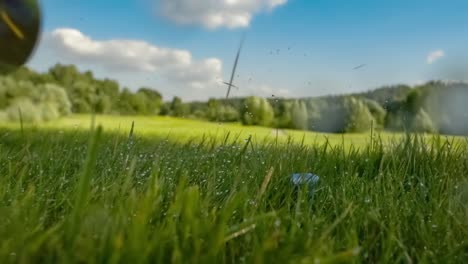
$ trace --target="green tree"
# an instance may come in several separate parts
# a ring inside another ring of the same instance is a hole
[[[384,127],[385,129],[393,131],[401,131],[405,130],[405,121],[407,113],[406,115],[404,104],[406,103],[402,100],[400,101],[394,101],[390,102],[386,105],[386,109],[387,113],[385,118]]]
[[[107,79],[102,80],[93,80],[92,84],[95,88],[95,96],[93,104],[96,113],[101,113],[106,114],[113,113],[118,111],[118,101],[120,96],[119,93],[119,86],[117,82],[113,80]]]
[[[160,115],[165,116],[171,115],[171,110],[170,103],[168,102],[166,102],[162,104],[160,112]]]
[[[206,117],[207,117],[209,121],[218,121],[219,115],[218,113],[219,109],[219,101],[213,98],[210,98],[208,101],[207,106],[207,110]]]
[[[291,109],[293,104],[289,101],[285,100],[281,100],[276,103],[275,109],[276,107],[275,114],[275,127],[280,128],[291,128],[292,126],[292,113]]]
[[[291,110],[291,128],[305,130],[307,130],[308,126],[308,114],[306,106],[304,102],[297,100],[293,102]]]
[[[374,128],[379,129],[385,128],[384,127],[387,113],[385,109],[375,101],[373,100],[363,98],[365,99],[363,101],[367,107],[374,118],[375,121]]]
[[[423,94],[421,90],[419,89],[414,89],[409,92],[404,104],[404,109],[410,116],[415,115],[416,115],[423,106]]]
[[[178,117],[185,117],[189,115],[190,110],[189,105],[183,103],[181,98],[175,96],[172,101],[170,107],[171,115]]]
[[[347,117],[347,121],[344,133],[345,132],[350,133],[359,132],[363,132],[369,130],[374,122],[374,118],[367,107],[363,102],[364,101],[352,97],[347,100],[346,99]]]
[[[22,120],[24,122],[33,123],[43,121],[42,114],[43,114],[38,107],[38,105],[34,104],[30,98],[22,97],[15,99],[11,102],[9,106],[5,111],[7,115],[9,121],[18,121]]]
[[[206,111],[205,116],[208,120],[212,121],[221,122],[232,122],[239,121],[240,115],[238,110],[232,106],[227,104],[222,104],[219,100],[212,98],[210,98],[207,103],[206,106]],[[196,111],[200,111],[202,110],[198,108]]]
[[[145,99],[144,98],[145,109],[147,111],[141,114],[156,115],[160,113],[162,105],[162,95],[158,92],[150,88],[145,87],[141,87],[137,92],[137,94],[139,94],[143,95]]]
[[[112,113],[113,105],[112,106],[112,101],[110,97],[106,95],[99,95],[95,97],[94,106],[95,111],[96,113],[107,114]]]
[[[234,107],[227,105],[228,106],[223,106],[219,107],[218,113],[220,122],[234,122],[239,121],[239,113]]]
[[[64,89],[61,87],[55,84],[46,83],[38,86],[33,89],[40,91],[40,93],[38,100],[42,103],[47,104],[52,108],[56,109],[58,115],[63,116],[71,114],[71,103]]]
[[[132,113],[137,114],[147,114],[149,111],[147,102],[148,100],[145,94],[143,93],[134,93],[136,94],[131,94],[130,99],[130,104],[132,108]]]
[[[242,123],[246,125],[251,125],[268,126],[272,125],[274,117],[274,112],[272,107],[268,101],[264,98],[262,98],[251,96],[253,97],[248,97],[245,101],[245,105],[244,110],[242,116]]]
[[[309,121],[308,120],[310,130],[333,133],[341,133],[345,132],[348,121],[349,112],[346,106],[349,98],[341,96],[340,97],[334,96],[315,98],[307,100]]]
[[[35,122],[52,120],[62,116],[70,114],[71,110],[71,104],[63,88],[53,84],[42,84],[34,85],[31,81],[23,80],[18,80],[8,77],[0,77],[0,110],[2,113],[2,119],[6,119],[12,121],[17,121],[21,119],[25,122]]]
[[[135,111],[133,107],[132,100],[132,96],[133,94],[126,88],[125,87],[121,93],[120,92],[118,103],[118,109],[121,114],[135,114]]]
[[[428,133],[432,133],[436,132],[436,129],[429,115],[422,109],[420,109],[416,115],[414,117],[411,124],[411,131],[414,132]]]
[[[80,81],[84,81],[88,82],[91,81],[87,79],[79,73],[78,69],[73,65],[67,65],[57,64],[50,68],[48,72],[57,83],[62,86],[66,89],[71,88],[75,82]]]
[[[81,80],[72,83],[65,88],[68,95],[71,101],[72,105],[72,111],[75,113],[89,113],[93,111],[98,98],[97,99],[96,92],[96,87],[88,82],[84,81],[85,80]]]
[[[306,100],[306,104],[308,115],[308,130],[319,130],[318,124],[322,123],[322,117],[323,109],[327,108],[326,103],[328,103],[324,100],[314,100],[308,99],[310,100]]]

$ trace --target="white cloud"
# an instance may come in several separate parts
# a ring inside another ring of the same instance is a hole
[[[159,0],[158,10],[161,15],[179,24],[192,25],[201,25],[209,29],[213,29],[221,27],[234,28],[248,27],[254,15],[258,13],[271,11],[275,8],[280,6],[286,4],[288,0]]]
[[[258,84],[240,85],[240,89],[233,89],[231,93],[233,97],[237,97],[256,96],[268,98],[276,97],[277,98],[286,97],[290,97],[291,96],[291,92],[289,90],[281,88],[275,88],[269,85],[264,83],[263,83]]]
[[[64,28],[60,28],[53,31],[49,37],[50,44],[61,56],[71,60],[75,63],[90,63],[94,65],[98,65],[110,71],[128,73],[128,72],[143,73],[157,72],[170,82],[184,86],[189,86],[193,88],[204,88],[209,86],[218,85],[217,77],[221,76],[222,70],[222,62],[216,58],[210,58],[196,61],[192,57],[191,53],[186,50],[182,50],[158,47],[144,41],[120,39],[101,41],[92,39],[76,29]]]
[[[430,52],[427,57],[426,61],[428,64],[432,64],[439,59],[445,56],[445,52],[442,50],[437,50]]]

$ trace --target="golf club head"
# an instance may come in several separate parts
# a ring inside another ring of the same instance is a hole
[[[41,28],[42,17],[38,0],[0,0],[0,74],[7,74],[17,69],[26,63],[33,53],[38,41]]]

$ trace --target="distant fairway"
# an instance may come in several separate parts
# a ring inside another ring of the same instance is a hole
[[[106,132],[110,132],[127,134],[131,131],[132,122],[134,122],[134,134],[148,138],[163,138],[174,142],[183,143],[194,140],[198,141],[204,138],[216,139],[219,143],[236,141],[241,143],[247,140],[251,136],[252,142],[257,144],[270,143],[283,143],[292,142],[298,144],[314,145],[317,144],[321,145],[327,141],[332,146],[343,145],[348,148],[350,146],[359,147],[367,145],[370,142],[371,136],[375,139],[380,138],[384,142],[399,141],[404,135],[400,133],[381,132],[375,131],[366,133],[352,134],[338,134],[322,133],[307,131],[289,130],[252,126],[245,126],[235,123],[216,123],[204,121],[169,117],[153,116],[116,116],[98,115],[96,118],[96,124],[101,124]],[[91,127],[92,115],[74,115],[54,121],[35,125],[24,124],[24,129],[55,130],[77,130],[82,131],[87,130]],[[0,124],[0,127],[12,129],[20,129],[21,123],[10,123],[8,124]],[[449,140],[464,141],[463,137],[455,137],[449,136]],[[426,134],[426,138],[431,138],[432,136]]]
[[[139,136],[162,138],[182,143],[188,140],[200,140],[204,137],[215,138],[219,140],[225,140],[229,133],[228,141],[237,140],[241,142],[252,136],[252,141],[256,143],[273,142],[284,143],[290,140],[296,143],[313,144],[322,144],[328,140],[331,145],[335,145],[344,143],[347,145],[361,146],[370,142],[371,132],[359,134],[332,134],[304,131],[276,129],[272,128],[249,126],[244,126],[240,124],[230,123],[218,123],[169,117],[121,116],[112,116],[98,115],[95,122],[102,125],[105,131],[128,134],[131,128],[132,122],[135,122],[134,133]],[[42,130],[88,130],[91,125],[91,115],[73,115],[59,120],[37,125],[24,125],[25,129],[31,128],[31,127]],[[383,140],[387,141],[393,138],[400,138],[402,134],[394,134],[386,132],[382,133],[374,132],[374,136],[380,136]],[[20,123],[1,124],[1,127],[7,128],[20,129]]]

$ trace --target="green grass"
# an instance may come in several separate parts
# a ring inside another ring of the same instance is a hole
[[[22,131],[17,124],[4,125],[0,133],[0,263],[288,263],[438,263],[464,263],[468,257],[468,143],[462,139],[412,137],[399,135],[393,140],[374,137],[371,144],[370,135],[332,136],[336,142],[319,141],[309,144],[317,134],[293,132],[300,136],[297,144],[260,139],[272,131],[267,129],[225,125],[213,137],[204,132],[220,125],[163,118],[137,118],[134,133],[129,137],[131,117],[113,118],[97,117],[105,129],[86,130],[90,123],[87,117],[75,116],[35,128],[25,126]],[[289,178],[293,172],[313,172],[321,176],[312,201],[307,199],[306,187],[295,190]],[[359,150],[352,144],[341,145],[342,139],[359,138]],[[261,143],[242,139],[250,134],[258,137]],[[111,133],[120,124],[120,133]],[[226,141],[226,130],[232,134]]]
[[[351,147],[364,146],[370,143],[371,136],[371,132],[357,134],[332,134],[311,132],[292,130],[277,130],[273,128],[258,127],[252,126],[244,126],[240,124],[226,123],[216,123],[169,117],[115,116],[108,116],[100,115],[96,117],[96,123],[102,125],[105,131],[113,133],[128,134],[134,121],[134,130],[138,135],[150,138],[164,138],[172,142],[185,143],[192,140],[202,140],[205,138],[215,139],[219,143],[223,143],[226,139],[226,134],[231,134],[228,140],[242,143],[251,136],[253,142],[260,144],[275,142],[282,143],[292,142],[307,144],[322,144],[327,141],[330,145],[343,145],[347,148]],[[60,131],[85,131],[89,129],[92,121],[90,115],[73,115],[58,120],[38,125],[30,125],[24,124],[25,129],[33,129]],[[400,140],[404,136],[400,133],[381,132],[377,133],[374,131],[373,137],[379,137],[386,143],[396,140]],[[21,123],[14,123],[0,124],[0,128],[21,129]],[[448,137],[449,140],[464,141],[464,139],[459,137]],[[432,136],[424,136],[430,140]]]

